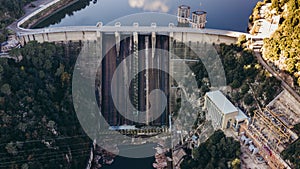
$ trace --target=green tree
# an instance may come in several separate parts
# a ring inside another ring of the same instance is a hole
[[[238,46],[242,46],[247,42],[246,35],[240,35],[238,39],[237,44]]]
[[[251,105],[254,101],[254,99],[251,94],[246,94],[244,97],[244,103],[247,105]]]
[[[297,140],[292,144],[287,147],[281,154],[283,157],[283,158],[288,160],[293,164],[293,168],[298,169],[300,168],[300,159],[299,161],[300,153],[300,139]]]
[[[241,87],[241,93],[242,95],[246,94],[249,90],[250,89],[248,84],[244,83]]]
[[[11,142],[7,144],[5,148],[9,154],[16,155],[18,154],[18,150],[17,149],[16,144],[15,144],[12,142]]]
[[[225,135],[221,130],[217,130],[205,143],[202,143],[199,147],[194,150],[193,149],[193,153],[194,159],[188,157],[182,162],[181,167],[183,169],[190,169],[207,168],[211,169],[220,168],[225,168],[225,169],[229,167],[228,164],[237,164],[236,159],[239,158],[241,152],[240,151],[240,146],[239,142],[234,140],[233,138],[227,137]]]
[[[6,83],[5,85],[4,83],[1,87],[1,92],[7,95],[10,95],[11,94],[11,90],[10,85]]]
[[[0,119],[1,123],[0,132],[0,139],[2,143],[10,143],[0,147],[0,155],[10,157],[10,161],[28,161],[27,157],[33,159],[33,158],[51,155],[51,163],[47,161],[30,160],[28,164],[28,168],[81,168],[86,167],[84,152],[89,150],[91,141],[84,133],[77,119],[73,106],[71,94],[72,87],[70,81],[76,59],[80,51],[80,47],[79,43],[70,43],[72,55],[67,53],[62,52],[64,45],[47,43],[40,44],[36,42],[30,42],[22,48],[15,51],[23,54],[23,60],[17,63],[7,59],[0,59],[1,73],[2,78],[0,82]],[[84,155],[81,158],[74,156],[70,164],[67,164],[62,156],[62,152],[69,152],[75,150],[81,150],[77,152]],[[60,151],[45,148],[45,144],[30,140],[44,140],[48,141],[55,140],[51,145]],[[51,129],[55,129],[60,136],[73,139],[57,140]],[[24,168],[21,163],[17,163],[12,166],[7,166],[7,168]],[[63,67],[62,75],[56,76],[55,74],[59,67]],[[30,151],[35,149],[43,149],[43,151]],[[72,137],[79,135],[81,137]]]
[[[237,158],[233,160],[231,164],[232,165],[232,169],[240,169],[241,167],[241,163],[240,159]]]
[[[231,83],[231,87],[234,89],[236,89],[240,87],[241,85],[240,81],[236,79]]]

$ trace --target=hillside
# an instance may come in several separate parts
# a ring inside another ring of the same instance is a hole
[[[300,8],[299,10],[300,0],[272,0],[272,8],[276,9],[277,13],[281,15],[280,24],[278,30],[269,38],[264,40],[264,56],[267,61],[269,61],[282,71],[286,72],[294,78],[294,82],[300,86],[300,59],[299,55],[300,51]]]
[[[0,0],[0,43],[6,40],[6,37],[9,32],[8,31],[6,28],[7,26],[13,22],[18,18],[19,18],[24,14],[23,7],[27,4],[35,0]]]

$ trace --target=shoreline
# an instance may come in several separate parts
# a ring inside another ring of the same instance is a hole
[[[50,16],[69,6],[79,1],[80,0],[55,0],[43,6],[39,9],[30,14],[26,17],[18,22],[17,26],[20,28],[31,29],[31,27],[37,24],[44,19],[45,19]]]
[[[37,6],[34,8],[30,8],[29,5],[31,4],[26,5],[23,9],[24,9],[25,13],[22,17],[18,19],[8,26],[6,28],[15,32],[31,29],[31,26],[36,24],[40,22],[50,16],[54,13],[56,13],[65,8],[79,1],[79,0],[66,0],[63,3],[64,0],[53,0],[55,1],[47,0],[38,0],[33,2],[31,2]],[[41,15],[36,18],[33,18],[37,16],[37,15]],[[24,24],[29,24],[27,25],[24,28]],[[62,3],[58,5],[56,4],[59,3],[61,2],[62,2]],[[45,12],[42,14],[40,13]]]
[[[56,8],[54,11],[47,13],[47,15],[45,15],[41,16],[38,20],[37,18],[37,21],[31,24],[30,27],[26,28],[29,29],[35,29],[32,27],[34,27],[42,22],[43,22],[52,16],[69,7],[79,2],[81,0],[75,0],[73,1],[61,6],[61,7]]]

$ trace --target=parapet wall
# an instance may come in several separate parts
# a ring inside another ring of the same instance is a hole
[[[174,40],[184,42],[208,42],[216,44],[224,43],[229,44],[235,43],[240,35],[246,35],[248,38],[252,36],[245,33],[229,31],[222,30],[208,29],[183,28],[179,27],[164,27],[144,26],[140,27],[134,26],[102,26],[98,27],[94,26],[77,26],[73,27],[46,28],[42,29],[28,29],[23,32],[19,32],[17,35],[22,45],[23,44],[34,40],[41,43],[46,42],[56,42],[79,41],[92,41],[97,40],[102,33],[107,34],[114,34],[117,32],[121,34],[133,35],[133,33],[143,34],[147,34],[151,35],[152,33],[157,34],[163,34],[174,38]]]

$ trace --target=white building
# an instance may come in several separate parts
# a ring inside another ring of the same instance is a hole
[[[206,22],[207,22],[206,17],[207,13],[204,11],[203,11],[197,10],[199,11],[194,11],[192,14],[192,27],[194,28],[198,28],[200,29],[205,28]]]
[[[182,5],[178,7],[177,18],[178,16],[178,23],[184,24],[188,24],[189,23],[190,13],[190,6]]]
[[[207,110],[206,118],[212,121],[212,124],[215,130],[220,129],[224,130],[233,126],[237,127],[239,123],[243,122],[248,118],[242,111],[237,108],[219,91],[212,91],[214,92],[210,92],[206,93],[204,106]]]

